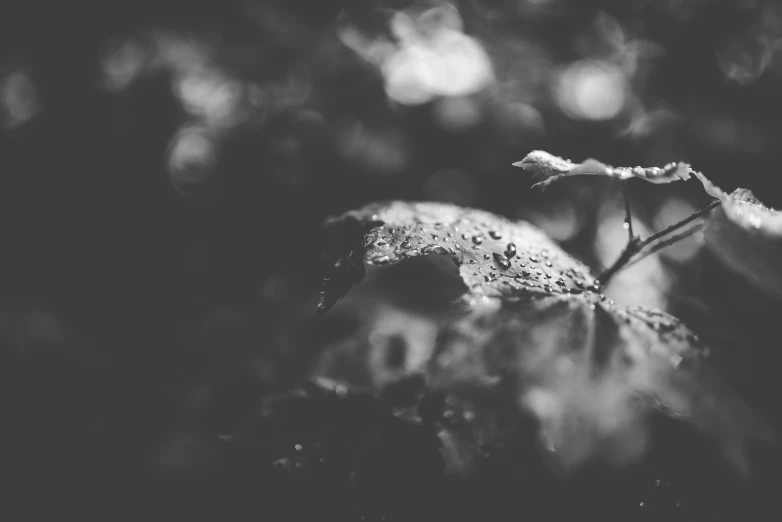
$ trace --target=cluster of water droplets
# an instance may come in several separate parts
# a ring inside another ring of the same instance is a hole
[[[606,166],[605,171],[606,175],[622,179],[629,179],[635,177],[643,178],[652,181],[670,177],[676,173],[685,179],[689,172],[689,165],[682,163],[671,162],[662,167],[643,167],[639,166],[631,167],[614,167]]]
[[[412,257],[429,254],[450,255],[455,264],[461,267],[461,274],[469,288],[505,285],[506,290],[499,290],[500,295],[533,294],[580,294],[586,292],[600,293],[600,283],[588,276],[588,270],[563,252],[539,230],[526,223],[512,223],[479,211],[469,211],[460,218],[449,223],[441,221],[428,222],[424,219],[411,219],[409,223],[387,223],[381,225],[367,235],[365,262],[376,265],[386,265]],[[371,219],[379,218],[376,213]]]

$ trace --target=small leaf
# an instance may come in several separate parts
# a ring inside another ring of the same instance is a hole
[[[732,270],[739,274],[756,287],[782,300],[782,238],[782,212],[765,206],[749,190],[740,188],[729,194],[724,192],[713,184],[702,173],[695,173],[709,194],[720,199],[722,205],[713,211],[708,222],[704,235],[707,247]]]
[[[327,226],[339,236],[338,230],[342,230],[355,241],[355,230],[367,230],[360,245],[342,242],[344,253],[335,257],[351,261],[333,268],[333,274],[328,274],[321,304],[321,309],[327,309],[347,292],[348,284],[333,285],[334,280],[352,282],[359,280],[358,274],[364,268],[355,263],[355,253],[362,252],[364,263],[371,265],[389,265],[411,258],[428,255],[451,259],[468,290],[468,298],[491,297],[508,299],[571,293],[579,294],[588,288],[597,289],[587,267],[566,253],[539,229],[524,221],[511,221],[485,211],[438,203],[392,201],[372,204],[330,220]]]
[[[554,182],[566,177],[580,175],[588,175],[607,176],[615,179],[622,180],[637,178],[656,184],[660,184],[689,179],[691,170],[689,165],[684,163],[670,163],[662,168],[656,167],[613,167],[602,163],[594,159],[587,159],[582,164],[577,164],[544,151],[537,150],[531,152],[522,160],[513,164],[533,174],[534,186],[539,186],[543,188]]]

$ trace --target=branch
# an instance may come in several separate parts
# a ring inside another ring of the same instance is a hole
[[[703,228],[704,224],[698,223],[684,231],[677,234],[672,234],[680,230],[693,221],[700,218],[721,204],[721,200],[716,200],[679,222],[674,224],[642,241],[629,241],[627,246],[615,263],[597,278],[601,285],[606,285],[614,275],[628,266],[637,262],[651,254],[680,240]]]

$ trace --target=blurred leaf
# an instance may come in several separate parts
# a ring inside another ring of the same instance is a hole
[[[587,288],[598,291],[587,267],[566,253],[539,229],[524,221],[511,221],[485,211],[446,204],[393,201],[370,204],[358,210],[348,212],[327,222],[326,229],[337,238],[356,237],[355,230],[369,230],[356,246],[348,242],[326,275],[320,310],[325,313],[356,282],[360,281],[364,268],[358,260],[363,256],[364,263],[371,265],[390,265],[403,260],[425,255],[449,256],[468,290],[468,298],[485,297],[517,298],[566,293],[580,294]]]
[[[612,167],[593,159],[587,159],[581,165],[543,151],[537,150],[531,152],[522,160],[513,164],[533,174],[534,186],[544,187],[565,177],[580,175],[590,175],[607,176],[615,179],[622,180],[637,178],[656,184],[662,184],[680,180],[687,180],[690,176],[690,165],[683,163],[670,163],[662,168],[656,167]]]
[[[714,185],[702,173],[694,173],[703,184],[706,191],[723,203],[712,212],[704,235],[707,247],[732,270],[739,274],[756,287],[782,300],[782,228],[782,212],[770,208],[761,203],[748,189],[738,188],[729,195]]]
[[[523,409],[535,415],[540,423],[539,438],[551,459],[566,470],[597,457],[620,465],[640,457],[648,449],[646,418],[652,409],[679,418],[720,441],[727,460],[744,472],[748,439],[765,434],[764,427],[749,407],[717,376],[708,352],[696,336],[674,317],[654,309],[618,306],[607,301],[578,299],[568,296],[552,296],[523,302],[504,303],[500,309],[480,309],[444,329],[429,368],[429,385],[436,391],[463,397],[458,402],[472,404],[489,394],[512,396]],[[464,428],[480,440],[473,442],[482,447],[508,442],[512,434],[502,429],[483,427],[487,413],[469,405]],[[519,423],[505,422],[509,430]]]

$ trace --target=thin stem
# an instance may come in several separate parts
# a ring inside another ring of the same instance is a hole
[[[621,183],[623,197],[626,215],[625,222],[627,225],[629,236],[628,240],[628,244],[635,242],[635,236],[633,230],[632,218],[629,197],[626,183]]]
[[[605,285],[613,276],[628,265],[631,258],[640,252],[646,247],[663,237],[682,228],[693,221],[703,216],[713,209],[721,204],[721,200],[716,200],[684,219],[651,236],[645,240],[641,241],[631,239],[627,246],[614,264],[600,275],[598,279],[601,285]],[[660,249],[656,248],[646,253],[648,255]],[[679,240],[687,235],[682,235],[675,237]],[[640,260],[640,257],[633,262]],[[670,244],[666,242],[665,246]]]
[[[721,200],[716,200],[684,219],[651,236],[642,243],[649,243],[667,234],[680,228],[694,220],[704,215],[721,204]]]

